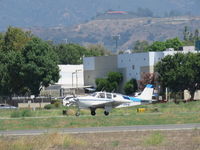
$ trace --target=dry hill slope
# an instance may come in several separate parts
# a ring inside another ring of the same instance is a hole
[[[47,40],[59,41],[59,42],[66,38],[68,42],[79,43],[79,44],[94,43],[101,43],[111,50],[115,49],[115,42],[113,39],[113,35],[120,35],[120,38],[118,42],[119,46],[119,49],[125,49],[132,48],[135,41],[138,40],[146,40],[150,42],[155,41],[162,41],[171,38],[177,37],[182,38],[183,34],[184,25],[190,27],[191,32],[196,29],[200,29],[200,17],[175,17],[173,18],[143,18],[121,19],[117,19],[93,20],[83,24],[80,24],[70,28],[66,28],[62,27],[45,29],[37,29],[33,28],[31,29],[33,33]]]

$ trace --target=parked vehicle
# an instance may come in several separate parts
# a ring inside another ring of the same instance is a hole
[[[17,107],[5,104],[0,104],[0,109],[17,109]]]

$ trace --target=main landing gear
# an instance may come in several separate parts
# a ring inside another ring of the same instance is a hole
[[[104,110],[104,115],[107,116],[109,115],[109,112],[105,111]]]
[[[91,111],[91,115],[93,116],[97,115],[96,114],[95,110],[97,109],[90,109]]]
[[[91,111],[91,115],[94,116],[96,115],[96,112],[95,111]]]
[[[96,115],[96,111],[95,113],[96,109],[90,109],[91,111],[91,115],[94,116]],[[106,111],[105,109],[104,114],[106,116],[110,115],[109,114],[109,111]]]

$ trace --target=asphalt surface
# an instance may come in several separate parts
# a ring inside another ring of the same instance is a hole
[[[120,132],[139,131],[144,131],[163,130],[187,130],[196,129],[200,129],[200,124],[172,124],[168,125],[147,125],[129,126],[125,126],[107,127],[97,127],[79,128],[73,128],[55,129],[49,129],[31,130],[25,130],[7,131],[0,131],[0,135],[38,135],[46,133],[56,133],[54,132],[65,134],[70,134],[89,133],[94,133],[113,132]]]

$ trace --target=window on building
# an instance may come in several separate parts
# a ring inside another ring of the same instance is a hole
[[[133,64],[132,67],[133,71],[135,68],[135,66]]]

